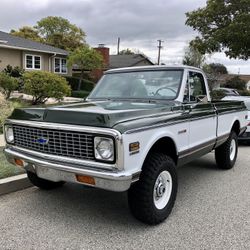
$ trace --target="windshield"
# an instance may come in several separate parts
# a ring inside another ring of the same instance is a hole
[[[176,98],[181,84],[182,78],[183,70],[163,70],[159,71],[146,71],[134,72],[112,73],[107,74],[103,76],[96,87],[92,92],[89,97],[91,99],[161,99],[172,100]]]

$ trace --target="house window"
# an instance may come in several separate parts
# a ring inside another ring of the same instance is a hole
[[[25,55],[25,68],[28,69],[33,69],[40,70],[41,68],[41,56],[33,55]]]
[[[54,72],[56,73],[67,74],[67,60],[64,58],[55,58],[54,63]]]

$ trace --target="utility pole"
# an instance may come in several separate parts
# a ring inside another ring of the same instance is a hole
[[[162,49],[163,48],[162,43],[165,42],[161,40],[157,40],[158,42],[158,47],[157,45],[158,49],[158,63],[156,64],[160,65],[161,48]]]
[[[118,37],[117,46],[117,55],[119,55],[120,43],[120,37]]]

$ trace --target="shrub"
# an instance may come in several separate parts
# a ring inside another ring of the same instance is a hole
[[[70,86],[67,83],[66,79],[60,76],[53,73],[40,71],[32,71],[30,72],[25,72],[23,77],[24,81],[24,88],[23,86],[24,93],[28,94],[33,96],[32,104],[39,104],[44,103],[46,102],[48,98],[54,98],[58,100],[61,100],[64,96],[68,95],[69,96],[71,92]]]
[[[221,100],[224,96],[225,98],[226,94],[225,91],[221,90],[214,90],[210,92],[211,99],[214,100]]]
[[[10,76],[4,73],[0,73],[0,91],[5,97],[5,99],[9,99],[10,96],[12,92],[18,88],[18,83],[17,79]]]
[[[88,96],[90,92],[89,91],[85,91],[83,90],[81,91],[72,91],[72,97],[80,98],[84,98]]]
[[[22,106],[22,104],[16,101],[9,101],[5,100],[1,94],[0,95],[0,105],[1,109],[0,116],[0,134],[2,133],[3,125],[6,118],[11,115],[11,114],[14,109]]]

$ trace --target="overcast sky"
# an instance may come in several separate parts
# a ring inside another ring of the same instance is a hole
[[[188,43],[196,34],[190,27],[185,26],[185,13],[192,10],[205,6],[207,0],[135,0],[43,0],[1,0],[0,13],[0,30],[8,32],[12,29],[16,29],[25,25],[33,26],[36,22],[42,18],[50,15],[55,16],[62,16],[83,29],[87,35],[87,43],[94,47],[103,42],[110,50],[111,54],[116,54],[117,37],[121,37],[121,49],[129,48],[141,51],[149,57],[153,62],[157,62],[157,39],[164,40],[162,53],[161,62],[166,63],[181,63],[185,47]],[[250,65],[249,61],[237,60],[230,60],[220,53],[216,53],[207,60],[210,62],[224,63],[231,73],[250,74]]]

